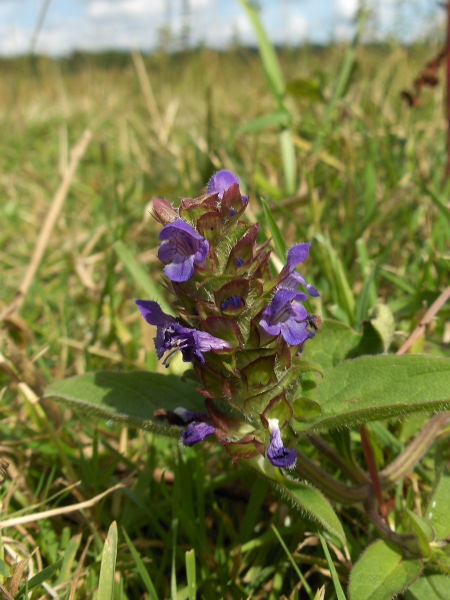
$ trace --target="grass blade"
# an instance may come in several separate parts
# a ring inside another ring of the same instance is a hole
[[[293,567],[302,583],[307,593],[310,600],[314,600],[314,594],[312,590],[291,554],[284,541],[282,537],[275,526],[272,524],[271,526],[282,547],[286,554]]]
[[[117,553],[118,533],[116,521],[114,521],[110,526],[104,546],[101,564],[100,574],[97,600],[113,600],[114,596],[114,577]]]
[[[186,572],[187,576],[188,588],[189,600],[196,600],[196,570],[195,555],[195,551],[196,550],[192,549],[186,552]]]
[[[335,590],[338,600],[346,600],[346,597],[341,585],[336,569],[333,562],[326,542],[322,534],[318,533],[319,538],[321,542],[322,546],[331,574]]]
[[[270,88],[273,95],[277,101],[281,102],[285,91],[285,84],[277,56],[275,50],[266,33],[259,17],[257,9],[246,0],[239,0],[251,21],[254,30],[257,37],[258,43],[263,69]]]
[[[122,529],[123,534],[128,545],[136,565],[139,574],[146,588],[149,595],[150,600],[158,600],[158,596],[155,588],[148,572],[145,566],[143,561],[134,545],[124,529]]]

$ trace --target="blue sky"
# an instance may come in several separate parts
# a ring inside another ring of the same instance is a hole
[[[74,50],[131,49],[151,50],[157,46],[161,27],[169,28],[176,37],[184,25],[189,25],[191,42],[224,48],[235,38],[246,44],[254,42],[252,28],[238,0],[0,0],[0,55],[9,56],[29,51],[41,9],[48,1],[48,7],[36,47],[37,52],[55,56],[67,54]],[[306,41],[325,42],[331,39],[348,39],[353,31],[353,18],[360,0],[261,0],[263,22],[272,40],[278,43],[298,44]],[[439,9],[437,0],[364,0],[375,11],[371,29],[379,36],[398,34],[405,39],[426,34],[436,29],[436,21],[443,20],[443,11]]]

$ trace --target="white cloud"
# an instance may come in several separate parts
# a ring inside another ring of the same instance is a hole
[[[32,32],[21,28],[12,27],[10,28],[3,28],[0,32],[0,55],[5,56],[13,56],[19,54],[23,54],[29,51],[32,36]]]
[[[115,1],[107,0],[94,0],[88,4],[87,12],[88,16],[97,19],[128,17],[137,17],[144,16],[156,13],[162,13],[165,8],[165,4],[164,0],[119,0]]]
[[[350,19],[354,17],[359,6],[359,0],[337,0],[336,5],[337,12],[339,17],[344,17],[342,18]]]

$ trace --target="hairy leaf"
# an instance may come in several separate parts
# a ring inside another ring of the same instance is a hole
[[[168,425],[154,418],[154,411],[162,408],[171,411],[180,406],[195,412],[204,410],[203,398],[195,389],[197,383],[189,381],[181,381],[178,376],[139,371],[129,372],[100,371],[102,372],[84,374],[53,383],[46,390],[44,397],[61,400],[84,412],[96,414],[106,418],[122,421],[132,426],[175,437],[179,436],[179,429]]]
[[[345,534],[340,521],[330,503],[322,494],[319,490],[305,483],[301,483],[285,480],[285,483],[277,483],[277,485],[286,495],[290,499],[294,506],[314,520],[318,521],[323,528],[333,534],[343,543],[345,543]]]
[[[349,593],[350,600],[387,600],[409,587],[421,574],[423,567],[422,562],[417,559],[405,559],[400,548],[391,543],[379,539],[367,549],[357,562],[350,574]]]
[[[450,359],[421,356],[391,356],[367,356],[345,361],[334,368],[326,369],[324,379],[319,381],[317,393],[314,399],[321,407],[321,415],[307,423],[295,423],[295,428],[299,431],[324,430],[346,427],[371,421],[394,418],[414,412],[441,411],[450,409]]]
[[[426,517],[435,530],[437,539],[442,540],[450,536],[450,513],[449,509],[450,487],[450,471],[445,470],[442,474],[434,490],[429,502],[426,513]]]

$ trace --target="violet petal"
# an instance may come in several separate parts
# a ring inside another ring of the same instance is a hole
[[[215,427],[207,423],[199,421],[197,421],[188,425],[185,430],[181,431],[181,436],[183,445],[187,446],[191,446],[203,440],[208,436],[215,433]]]
[[[270,461],[274,466],[278,467],[292,469],[296,465],[297,453],[295,449],[290,450],[284,447],[281,436],[278,419],[268,419],[269,427],[269,431],[271,435],[271,440],[267,451],[267,455]]]

